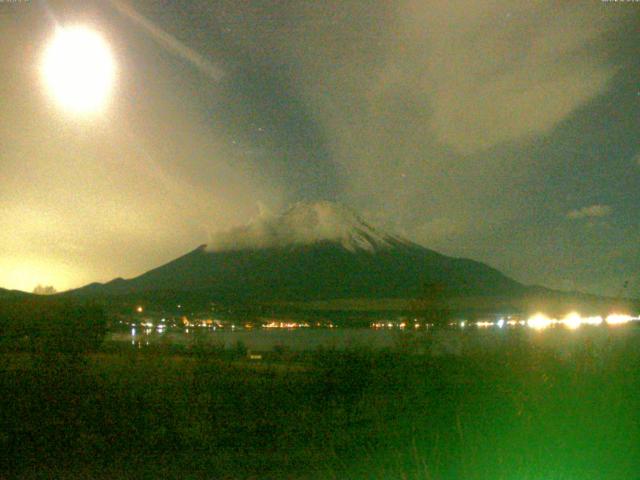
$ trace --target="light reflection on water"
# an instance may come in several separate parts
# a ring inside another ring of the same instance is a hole
[[[128,342],[134,345],[151,345],[161,343],[188,345],[198,342],[232,348],[240,341],[250,350],[269,351],[282,346],[294,351],[311,350],[321,347],[341,349],[356,347],[378,348],[397,347],[420,353],[445,354],[463,354],[467,352],[482,350],[490,351],[520,342],[538,347],[556,350],[561,353],[568,353],[574,349],[588,344],[596,348],[603,348],[612,342],[640,341],[640,329],[636,323],[612,328],[601,326],[584,326],[578,329],[554,328],[543,330],[524,328],[492,328],[434,329],[421,331],[389,329],[345,328],[324,329],[320,328],[288,329],[217,330],[205,329],[178,330],[141,332],[133,329],[129,332],[111,333],[107,340],[118,342]]]

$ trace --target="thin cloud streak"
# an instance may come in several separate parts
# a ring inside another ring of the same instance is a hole
[[[132,7],[128,4],[119,0],[110,0],[110,2],[117,11],[145,31],[162,46],[176,55],[191,63],[203,73],[215,81],[220,81],[224,75],[223,70],[167,32],[163,30],[139,13]]]

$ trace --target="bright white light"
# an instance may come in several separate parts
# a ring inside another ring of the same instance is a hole
[[[621,314],[609,314],[606,319],[606,323],[610,325],[614,325],[625,324],[635,319],[629,315]]]
[[[579,328],[583,321],[582,317],[576,312],[572,312],[565,317],[561,322],[565,326],[570,329],[575,329]]]
[[[500,328],[503,328],[505,324],[505,320],[502,318],[501,318],[497,321],[496,325]]]
[[[527,325],[532,328],[537,330],[541,330],[547,328],[555,322],[552,319],[541,313],[538,313],[531,317],[527,321]]]
[[[51,94],[63,108],[78,113],[87,113],[99,110],[104,104],[111,91],[115,78],[115,64],[109,47],[102,37],[96,32],[86,27],[77,26],[66,28],[58,28],[53,39],[45,52],[42,67],[42,72],[46,83]]]
[[[597,326],[597,325],[601,325],[603,322],[603,318],[600,316],[594,316],[592,317],[587,317],[582,319],[582,322],[585,324]]]

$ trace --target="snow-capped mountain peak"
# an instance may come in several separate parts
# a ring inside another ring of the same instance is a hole
[[[355,212],[344,206],[333,202],[323,201],[312,203],[301,202],[295,204],[283,213],[279,215],[264,214],[246,225],[214,235],[207,248],[210,251],[219,251],[264,248],[311,244],[324,241],[336,242],[349,251],[362,250],[372,252],[382,249],[386,249],[403,242],[398,238],[378,231],[366,223]]]

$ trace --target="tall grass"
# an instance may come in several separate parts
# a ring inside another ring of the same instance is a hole
[[[594,345],[586,341],[564,355],[516,339],[495,352],[474,351],[461,356],[408,355],[404,349],[374,350],[360,347],[342,351],[326,349],[293,355],[285,351],[272,355],[273,361],[255,365],[243,359],[241,345],[235,354],[220,349],[200,347],[190,353],[172,351],[170,346],[149,349],[100,352],[83,357],[61,354],[2,355],[0,366],[0,478],[204,478],[467,479],[633,479],[640,473],[640,348],[630,340]]]

